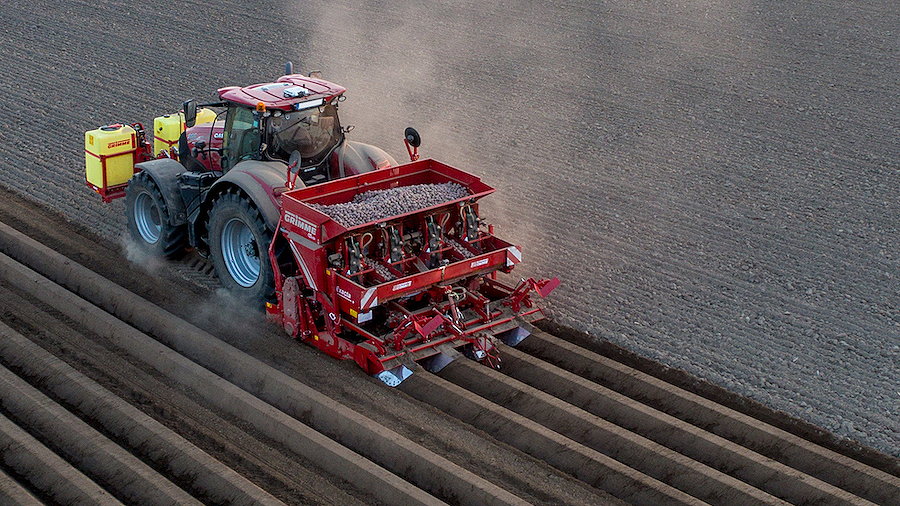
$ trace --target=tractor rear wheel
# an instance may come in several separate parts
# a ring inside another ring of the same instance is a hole
[[[245,196],[230,192],[222,195],[215,200],[210,213],[209,228],[209,242],[211,255],[217,275],[225,288],[243,300],[261,306],[274,292],[274,273],[268,255],[268,248],[272,239],[272,234],[267,228],[257,207]]]
[[[169,211],[159,189],[152,179],[144,172],[140,172],[132,177],[126,189],[126,196],[125,203],[126,207],[127,227],[132,239],[145,251],[153,255],[170,258],[177,257],[183,253],[187,242],[187,225],[171,225]]]

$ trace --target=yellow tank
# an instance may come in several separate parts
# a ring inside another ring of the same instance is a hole
[[[85,137],[86,181],[103,195],[109,188],[127,183],[134,172],[134,154],[137,149],[137,144],[135,130],[128,125],[115,124],[105,126],[86,132]]]
[[[185,129],[183,113],[174,114],[161,116],[154,119],[154,154],[167,150],[171,147],[176,145],[181,134]],[[216,113],[210,109],[204,108],[198,110],[197,115],[196,124],[209,123],[215,121]]]
[[[196,124],[200,124],[211,123],[215,121],[217,116],[216,112],[210,109],[206,108],[200,108],[197,113]]]

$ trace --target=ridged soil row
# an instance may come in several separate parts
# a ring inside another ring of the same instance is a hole
[[[637,401],[595,385],[591,397],[577,396],[577,387],[590,388],[588,382],[559,368],[514,349],[503,348],[505,376],[491,370],[492,381],[480,383],[461,377],[454,381],[528,416],[555,430],[597,445],[604,444],[596,433],[583,433],[585,426],[610,424],[646,438],[744,483],[791,503],[811,501],[821,504],[869,504],[849,493],[715,435],[708,433],[675,418],[642,405]]]
[[[317,464],[329,471],[374,493],[387,502],[433,503],[435,499],[372,462],[352,453],[303,424],[300,420],[392,470],[421,487],[454,502],[517,504],[522,502],[519,498],[331,399],[223,342],[4,225],[0,224],[0,249],[28,262],[33,267],[117,315],[118,319],[4,255],[0,257],[0,271],[10,284],[57,308],[68,317],[99,335],[116,342],[130,354],[138,356],[161,373],[204,394],[207,401],[247,421],[270,437],[303,455],[326,454]],[[161,343],[121,321],[129,321],[160,339]]]
[[[5,412],[21,426],[36,434],[52,449],[124,502],[152,504],[202,504],[193,497],[114,442],[110,440],[4,367],[0,366],[0,404]]]
[[[613,500],[609,495],[507,445],[434,408],[369,379],[350,363],[336,361],[301,343],[289,340],[278,327],[253,320],[253,314],[241,314],[250,321],[234,328],[235,319],[206,316],[207,308],[192,317],[195,324],[333,398],[419,444],[532,503],[598,504]],[[14,328],[190,440],[281,499],[288,498],[314,502],[330,496],[329,490],[303,484],[324,481],[315,475],[327,474],[306,462],[291,466],[292,454],[272,444],[259,448],[262,435],[253,434],[253,441],[237,436],[241,428],[211,407],[196,406],[192,392],[161,383],[151,374],[129,374],[131,365],[116,355],[114,344],[74,324],[53,318],[44,305],[31,300],[30,308],[22,303],[0,304],[0,308],[23,317],[10,326]],[[218,307],[220,300],[206,291],[177,279],[167,280],[165,276],[147,276],[138,266],[122,261],[115,246],[107,243],[92,244],[96,239],[78,228],[60,229],[47,225],[56,222],[52,216],[41,218],[43,210],[11,197],[0,200],[0,219],[83,265],[89,265],[99,273],[187,319],[195,307]],[[7,295],[0,289],[0,301],[17,299],[25,294]],[[27,219],[16,215],[15,209],[34,209]]]
[[[87,504],[118,505],[122,504],[115,497],[40,442],[4,415],[0,413],[0,456],[5,467],[12,470],[22,481],[26,482],[44,498],[58,504]]]
[[[14,369],[32,385],[40,385],[43,390],[74,409],[79,415],[127,444],[127,448],[133,453],[143,457],[176,478],[191,485],[189,491],[195,495],[216,503],[243,504],[283,504],[278,500],[169,429],[54,356],[5,324],[0,323],[0,356],[7,367]],[[139,495],[142,502],[149,498],[144,495]]]
[[[43,504],[39,499],[4,471],[0,470],[0,503],[5,504],[21,506],[38,506]]]
[[[473,362],[459,359],[440,372],[441,379],[428,377],[433,389],[423,400],[434,399],[432,403],[442,409],[502,438],[526,451],[543,451],[525,436],[526,430],[509,433],[509,429],[497,426],[495,420],[503,418],[522,421],[535,434],[543,433],[590,452],[592,460],[614,463],[610,467],[626,468],[644,476],[645,486],[654,481],[703,502],[725,501],[744,504],[782,504],[778,499],[712,468],[546,394]],[[588,466],[569,458],[560,469],[574,474],[583,472]],[[607,492],[627,500],[635,500],[623,496],[621,489],[611,488]],[[489,420],[483,415],[486,410],[495,415]],[[434,388],[445,390],[439,394]]]
[[[597,451],[546,428],[527,418],[487,400],[435,375],[430,374],[422,370],[405,381],[399,388],[408,394],[484,431],[498,440],[517,448],[582,481],[629,503],[650,505],[673,504],[705,504],[695,498]]]
[[[792,502],[814,500],[818,503],[859,503],[865,501],[888,505],[900,494],[900,478],[862,463],[680,388],[625,365],[542,331],[537,331],[522,342],[516,350],[507,350],[504,373],[549,395],[563,398],[597,416],[605,418],[684,453],[692,455]]]
[[[377,502],[376,498],[319,468],[309,460],[273,441],[241,420],[220,411],[209,405],[195,392],[158,374],[150,367],[118,349],[114,344],[71,321],[51,307],[22,292],[0,282],[0,314],[12,329],[57,358],[197,446],[222,463],[281,500],[289,503],[328,504],[335,502],[350,505]],[[227,489],[209,494],[195,484],[201,477],[171,474],[170,465],[162,458],[132,449],[133,453],[205,502],[227,493]],[[86,416],[76,406],[40,385],[35,385],[50,396],[122,446],[132,448],[130,443],[96,422],[97,415]],[[9,363],[10,369],[30,381],[23,368]]]

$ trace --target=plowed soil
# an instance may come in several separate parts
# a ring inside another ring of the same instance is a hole
[[[292,2],[187,1],[174,8],[167,2],[34,1],[0,3],[0,112],[0,183],[119,243],[124,230],[121,201],[105,206],[82,185],[82,131],[113,121],[143,121],[176,110],[186,97],[207,98],[216,87],[273,80],[288,58],[302,71],[318,69],[350,90],[342,111],[344,124],[356,124],[352,138],[384,147],[400,160],[402,127],[414,124],[424,136],[423,153],[476,173],[499,189],[484,210],[501,235],[523,245],[527,259],[521,275],[559,275],[563,282],[552,303],[558,320],[886,452],[900,456],[900,359],[900,198],[900,121],[896,105],[900,90],[900,10],[895,2],[706,2],[524,2],[512,6],[470,1],[429,4],[333,1],[317,6]]]

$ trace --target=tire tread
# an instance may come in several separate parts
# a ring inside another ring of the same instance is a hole
[[[161,192],[156,184],[149,175],[142,171],[134,175],[126,188],[126,210],[127,226],[132,238],[150,252],[156,255],[171,259],[179,258],[184,252],[188,237],[187,225],[171,225],[169,221],[169,212]],[[145,189],[156,202],[161,214],[161,220],[163,224],[161,228],[159,241],[154,245],[146,243],[140,235],[133,220],[131,209],[135,200],[141,189]]]

